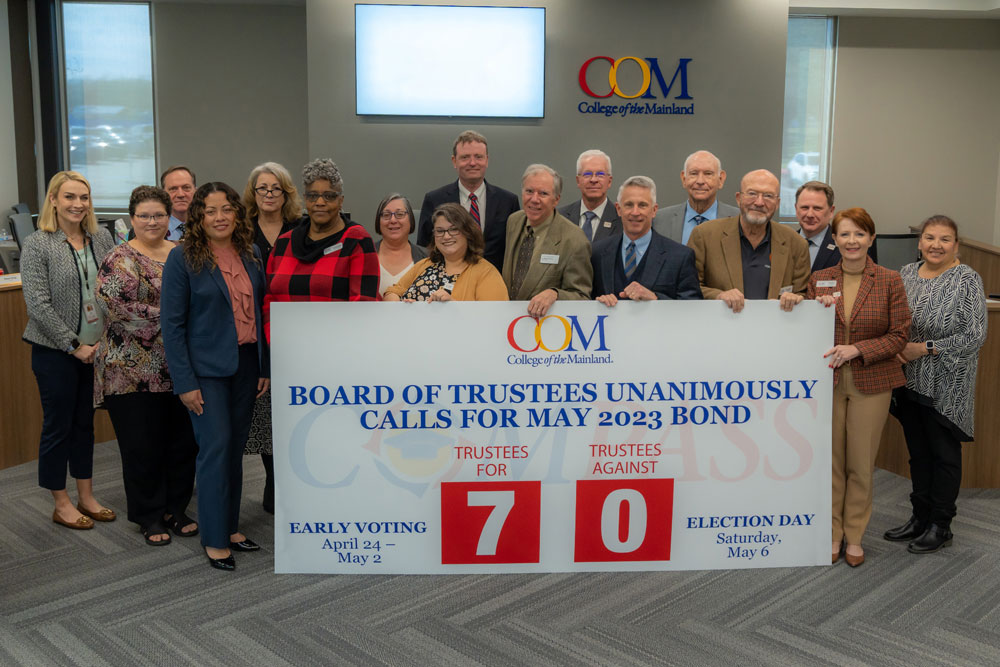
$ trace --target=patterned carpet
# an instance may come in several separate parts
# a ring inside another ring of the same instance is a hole
[[[197,540],[177,539],[165,549],[146,547],[135,527],[122,519],[81,533],[51,523],[51,498],[36,486],[36,466],[32,462],[0,473],[0,665],[480,665],[1000,665],[1000,490],[970,490],[961,494],[954,546],[934,555],[915,556],[879,537],[883,531],[909,517],[908,480],[878,470],[876,477],[876,507],[865,544],[868,562],[854,571],[842,563],[832,567],[667,573],[452,576],[345,576],[273,575],[269,552],[273,542],[271,517],[260,509],[263,472],[257,457],[247,457],[243,515],[245,532],[264,546],[263,553],[239,555],[237,573],[220,573],[207,567]],[[100,500],[125,513],[118,452],[112,442],[95,449],[95,489]]]

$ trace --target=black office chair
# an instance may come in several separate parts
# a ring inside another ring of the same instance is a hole
[[[919,253],[917,249],[917,243],[918,235],[913,233],[905,234],[876,234],[874,247],[877,251],[877,263],[882,266],[893,270],[898,271],[905,265],[919,260]]]
[[[30,213],[11,213],[8,217],[10,231],[19,249],[21,249],[25,240],[28,236],[36,231],[36,225],[35,221]]]
[[[22,202],[14,205],[12,207],[13,212],[17,213],[21,213],[30,214],[30,210],[27,204]]]

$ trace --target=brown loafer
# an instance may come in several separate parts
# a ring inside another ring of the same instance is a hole
[[[864,554],[857,556],[853,555],[849,553],[845,552],[844,557],[846,562],[850,567],[855,568],[861,565],[865,562],[865,558]]]
[[[86,516],[81,516],[74,522],[66,521],[59,516],[57,511],[54,510],[52,518],[53,522],[75,530],[86,530],[94,528],[94,521],[90,518]]]
[[[115,513],[112,509],[104,508],[96,512],[92,512],[86,509],[80,504],[78,503],[77,508],[81,513],[95,521],[106,522],[112,522],[117,518]]]

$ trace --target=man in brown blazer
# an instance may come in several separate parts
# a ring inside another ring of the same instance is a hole
[[[696,226],[687,245],[695,251],[695,260],[704,299],[722,299],[735,313],[742,310],[746,299],[778,299],[783,310],[789,311],[804,298],[810,274],[808,245],[802,237],[787,227],[771,220],[779,205],[780,182],[771,172],[762,169],[750,172],[743,177],[736,199],[740,210],[740,216],[709,221]]]
[[[589,300],[592,287],[593,269],[590,261],[591,247],[583,231],[555,210],[561,194],[562,180],[556,171],[546,165],[534,164],[528,167],[522,177],[522,192],[523,210],[512,214],[507,220],[506,241],[502,273],[511,300],[529,300],[528,314],[534,317],[543,317],[556,299]]]

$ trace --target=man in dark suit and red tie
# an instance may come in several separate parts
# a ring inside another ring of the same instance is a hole
[[[833,238],[831,222],[835,212],[833,188],[827,184],[819,181],[810,181],[800,186],[796,192],[795,207],[795,215],[800,226],[799,233],[807,242],[809,246],[811,273],[835,266],[841,261],[841,254]],[[869,247],[868,254],[874,261],[878,261],[874,243]]]
[[[581,153],[576,162],[576,181],[582,198],[559,208],[559,213],[582,229],[589,240],[593,242],[619,233],[621,229],[621,221],[614,202],[607,197],[612,181],[611,159],[605,152],[595,149],[591,149]]]
[[[491,262],[498,270],[502,269],[506,237],[506,222],[509,216],[521,208],[516,194],[490,184],[484,181],[489,159],[486,138],[477,132],[468,129],[458,136],[453,145],[452,164],[458,173],[458,180],[426,193],[421,207],[419,223],[417,229],[417,244],[424,247],[430,243],[432,232],[432,213],[438,205],[451,202],[460,203],[482,227],[485,244],[484,258]]]
[[[655,232],[650,228],[657,210],[655,182],[646,176],[634,176],[627,179],[619,189],[617,207],[622,223],[622,229],[616,234],[594,242],[591,260],[594,274],[593,297],[611,308],[621,299],[637,300],[690,299],[701,299],[702,295],[696,267],[694,251]]]

